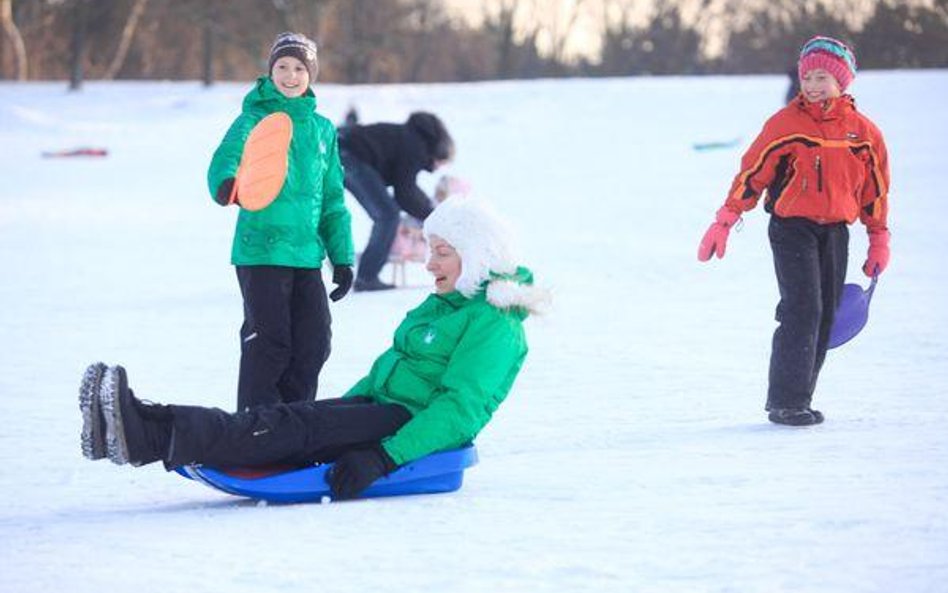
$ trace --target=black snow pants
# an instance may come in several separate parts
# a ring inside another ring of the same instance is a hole
[[[829,335],[846,276],[849,232],[846,223],[822,225],[804,218],[781,218],[773,215],[768,227],[780,297],[775,319],[779,322],[773,338],[766,409],[791,408],[806,408],[810,406],[818,377],[826,355]]]
[[[241,410],[260,405],[313,400],[316,396],[319,374],[330,353],[331,319],[327,297],[320,269],[312,269],[263,265],[259,266],[237,266],[236,271],[243,298],[244,321],[240,331],[241,349],[237,409]]]
[[[191,463],[200,463],[220,467],[283,464],[300,466],[331,461],[347,450],[369,445],[393,434],[412,417],[407,409],[397,404],[379,404],[363,396],[260,406],[244,411],[229,413],[219,409],[191,406],[171,406],[173,416],[170,446],[165,464],[168,469]]]

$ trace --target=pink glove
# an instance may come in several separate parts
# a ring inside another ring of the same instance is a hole
[[[698,257],[699,261],[708,261],[714,253],[719,259],[724,256],[726,248],[726,243],[731,228],[740,218],[740,213],[735,212],[724,206],[716,212],[716,222],[709,227],[702,239],[698,251]]]
[[[867,259],[863,266],[863,270],[866,275],[870,277],[881,275],[886,268],[889,262],[890,256],[889,242],[890,234],[887,229],[877,229],[868,232],[869,244]]]

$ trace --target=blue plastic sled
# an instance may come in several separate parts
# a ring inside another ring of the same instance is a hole
[[[239,496],[279,503],[318,502],[331,495],[326,477],[333,464],[324,464],[297,469],[286,470],[246,469],[224,470],[198,465],[183,466],[176,469],[178,473],[215,489]],[[361,497],[376,497],[450,492],[458,490],[462,484],[464,470],[476,464],[478,460],[476,449],[472,444],[462,448],[432,454],[405,465],[389,475],[379,479],[363,493]]]
[[[878,276],[874,276],[869,287],[864,290],[859,284],[844,284],[839,304],[836,311],[829,338],[828,348],[832,349],[842,345],[854,338],[864,327],[867,323],[870,303],[877,284]]]

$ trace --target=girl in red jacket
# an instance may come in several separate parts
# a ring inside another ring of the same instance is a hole
[[[844,93],[856,74],[856,60],[851,48],[837,39],[816,36],[803,45],[798,64],[802,92],[769,120],[744,156],[725,203],[701,241],[697,257],[702,261],[724,256],[729,229],[764,196],[764,209],[771,214],[769,233],[780,296],[775,317],[779,323],[773,338],[766,409],[772,422],[798,427],[822,423],[824,415],[810,407],[817,379],[825,357],[830,329],[845,279],[848,256],[848,226],[858,218],[868,231],[869,247],[863,271],[869,277],[883,273],[889,261],[889,232],[887,226],[889,173],[887,153],[882,134],[870,120],[857,111],[853,97]]]

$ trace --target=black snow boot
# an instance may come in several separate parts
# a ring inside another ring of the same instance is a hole
[[[92,461],[107,457],[105,420],[102,412],[98,395],[102,380],[107,368],[103,362],[96,362],[89,366],[84,373],[79,390],[79,405],[82,416],[81,449],[84,456]]]
[[[824,419],[823,413],[809,408],[774,408],[770,412],[768,417],[770,421],[774,423],[792,426],[808,426],[822,423]]]
[[[394,289],[396,285],[392,284],[386,283],[377,278],[357,278],[354,282],[353,288],[355,292],[371,292],[389,290]]]
[[[173,414],[170,406],[160,405],[138,400],[129,388],[125,369],[121,365],[107,368],[98,394],[106,424],[106,446],[109,459],[119,465],[128,463],[134,466],[144,465],[166,458],[170,443]]]

